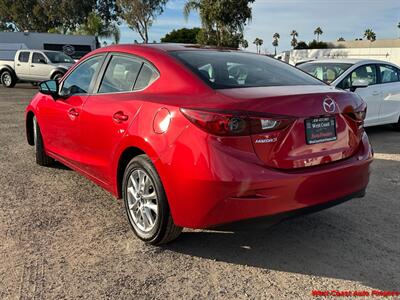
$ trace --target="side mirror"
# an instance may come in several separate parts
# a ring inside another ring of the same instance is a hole
[[[39,85],[39,92],[43,94],[52,96],[54,100],[60,98],[58,91],[59,87],[58,81],[54,80],[50,80],[42,82]]]
[[[368,80],[364,79],[357,79],[352,82],[352,87],[349,89],[353,92],[357,90],[356,89],[360,88],[364,88],[369,86],[369,84]]]

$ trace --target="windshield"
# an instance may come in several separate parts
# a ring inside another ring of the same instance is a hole
[[[65,54],[61,52],[43,52],[52,63],[74,63],[74,61],[72,58]]]
[[[330,84],[334,81],[348,69],[352,66],[352,64],[346,63],[325,63],[312,62],[308,63],[305,63],[298,66],[298,68],[323,81]]]
[[[321,85],[321,82],[291,66],[277,60],[265,56],[249,53],[232,51],[202,50],[193,50],[189,51],[174,51],[170,53],[187,66],[204,81],[214,89],[242,88],[249,87],[283,86],[298,85]]]

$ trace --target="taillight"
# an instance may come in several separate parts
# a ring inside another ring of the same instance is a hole
[[[354,112],[347,113],[350,118],[356,122],[359,127],[363,127],[364,121],[366,117],[367,109],[367,107],[363,107],[362,110],[358,110]]]
[[[186,118],[191,122],[208,133],[221,136],[241,136],[255,134],[260,134],[285,128],[291,124],[293,120],[278,116],[256,116],[251,113],[217,111],[213,111],[181,108],[181,111]]]

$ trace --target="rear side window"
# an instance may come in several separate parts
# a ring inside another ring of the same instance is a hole
[[[204,50],[193,50],[189,51],[174,51],[169,53],[182,62],[211,87],[215,89],[243,88],[250,87],[284,86],[299,85],[323,85],[322,82],[303,72],[287,64],[265,56],[242,52],[230,51]]]
[[[134,89],[135,90],[140,90],[145,88],[157,79],[158,75],[158,73],[145,63],[144,63],[136,82]]]
[[[18,60],[21,62],[27,62],[29,61],[29,57],[30,53],[28,52],[20,52],[19,55]]]
[[[380,70],[381,82],[384,83],[395,82],[399,81],[399,70],[391,66],[387,65],[380,65]]]
[[[119,92],[130,91],[132,90],[139,72],[142,66],[142,62],[133,58],[122,56],[113,56],[110,61],[105,72],[102,80],[100,85],[98,93],[106,93]]]

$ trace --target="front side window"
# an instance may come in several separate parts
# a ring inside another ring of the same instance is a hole
[[[365,65],[359,67],[355,70],[342,81],[338,86],[339,87],[343,89],[349,89],[352,87],[352,83],[356,80],[366,80],[370,86],[377,83],[377,76],[376,69],[375,65]]]
[[[312,62],[310,63],[305,63],[298,66],[298,68],[321,80],[329,84],[336,80],[340,76],[348,69],[352,66],[352,64],[342,63],[324,63]]]
[[[96,56],[86,60],[73,70],[64,81],[62,87],[61,94],[66,95],[78,94],[82,94],[88,93],[91,84],[103,58],[103,56]]]
[[[132,90],[141,67],[142,66],[142,62],[133,58],[122,56],[113,56],[110,61],[105,72],[102,80],[100,85],[98,93],[102,93],[123,92]]]
[[[40,53],[33,53],[32,59],[32,63],[37,64],[45,64],[46,62],[46,60],[44,56]]]
[[[391,66],[387,65],[382,65],[378,68],[380,68],[381,82],[384,83],[396,82],[400,80],[399,75],[400,77],[399,70]]]
[[[191,50],[189,51],[172,51],[170,54],[179,60],[193,71],[193,72],[210,86],[215,89],[243,88],[252,87],[282,86],[299,85],[324,85],[320,81],[305,73],[291,66],[284,63],[268,57],[249,53],[230,51],[204,50]]]
[[[29,61],[29,57],[30,53],[28,52],[20,52],[19,56],[18,58],[19,62],[25,62],[25,63]]]

